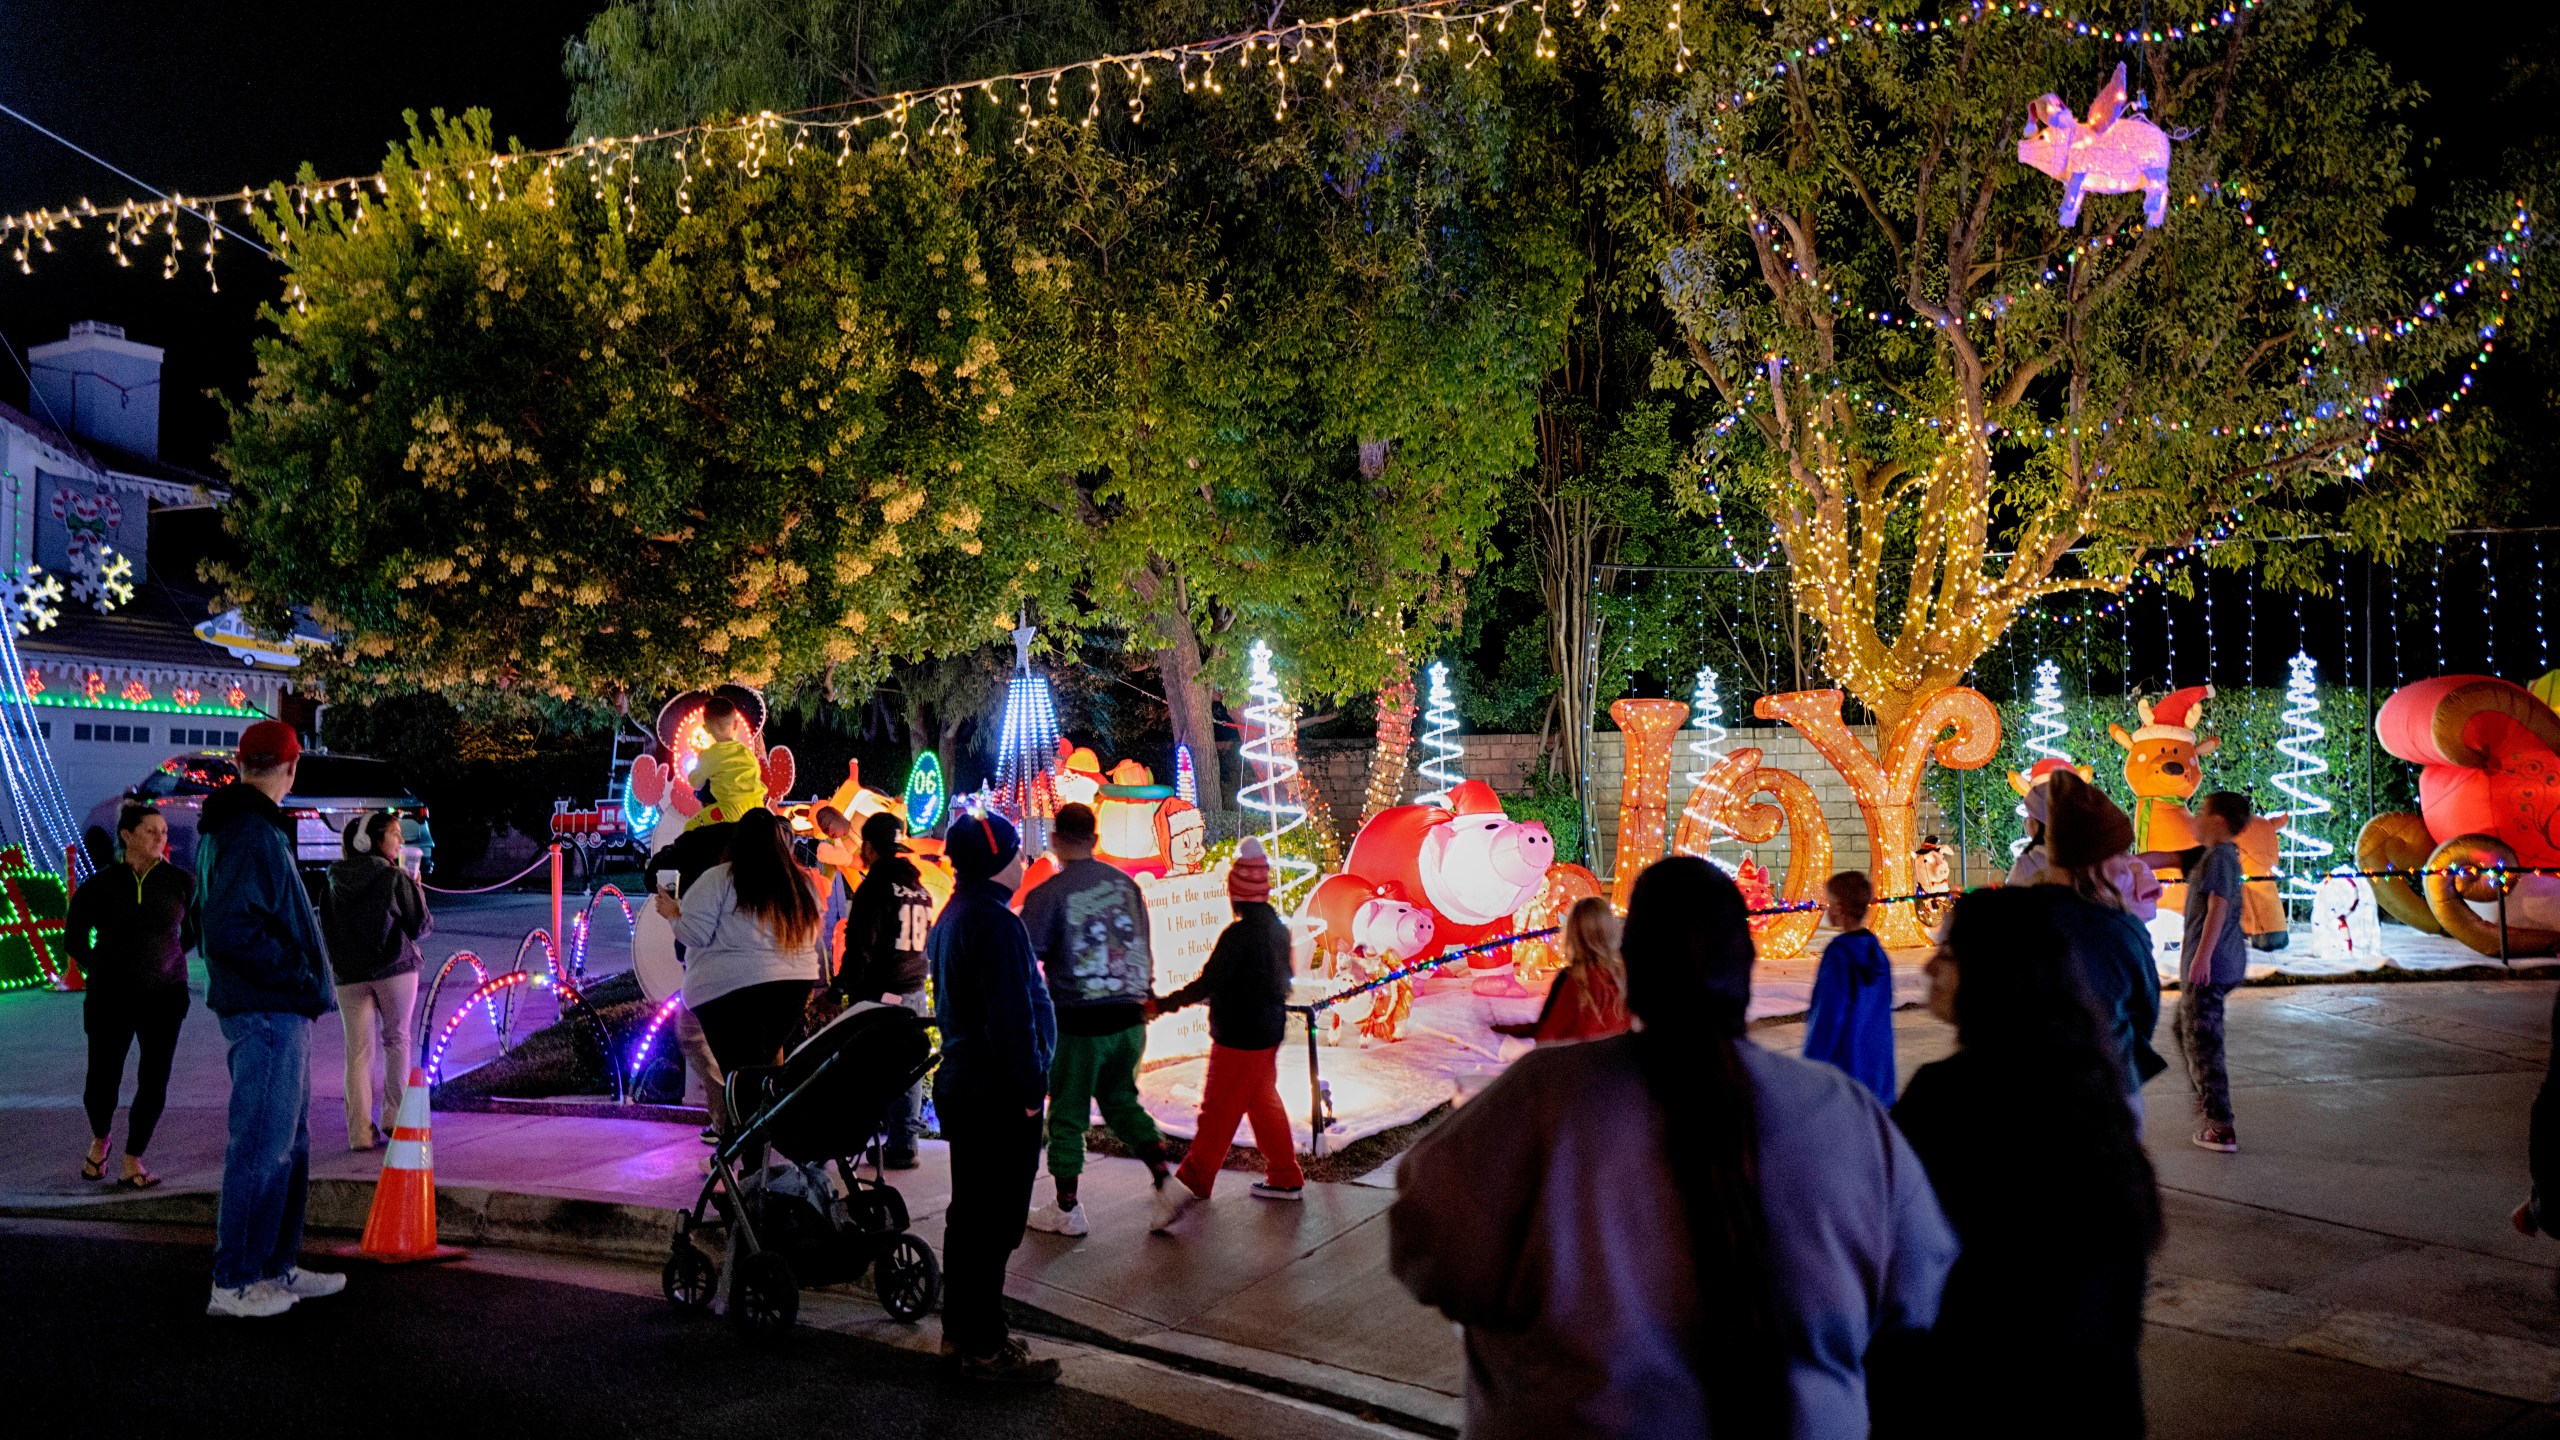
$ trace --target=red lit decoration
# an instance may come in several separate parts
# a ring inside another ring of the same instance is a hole
[[[83,694],[92,701],[98,700],[103,696],[106,687],[104,678],[101,673],[95,670],[90,670],[83,675],[82,686]]]
[[[195,688],[182,685],[172,689],[172,701],[182,707],[193,707],[201,701],[201,691]]]
[[[45,693],[47,688],[37,668],[28,665],[24,670],[25,689],[30,696]]]
[[[226,692],[226,700],[229,706],[234,709],[243,709],[247,707],[248,696],[245,688],[235,684]]]
[[[62,949],[68,894],[60,875],[30,865],[22,849],[12,846],[0,850],[0,991],[42,984],[69,991],[84,988],[78,967]]]
[[[150,687],[138,680],[127,681],[120,693],[123,699],[130,703],[138,705],[149,703],[153,698],[153,692]]]

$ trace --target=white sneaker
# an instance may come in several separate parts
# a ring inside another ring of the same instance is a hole
[[[1062,1211],[1053,1201],[1031,1212],[1027,1218],[1027,1223],[1033,1230],[1081,1238],[1090,1232],[1085,1208],[1079,1203],[1072,1208]]]
[[[1154,1233],[1166,1233],[1191,1208],[1206,1198],[1191,1189],[1178,1175],[1173,1175],[1157,1189],[1150,1231]]]
[[[347,1284],[346,1274],[334,1272],[314,1272],[295,1267],[289,1269],[274,1282],[297,1300],[333,1296],[343,1291]]]
[[[1304,1199],[1304,1187],[1280,1187],[1264,1182],[1254,1182],[1249,1192],[1256,1198],[1275,1201],[1298,1202]]]
[[[287,1312],[297,1303],[296,1297],[276,1281],[260,1281],[244,1287],[213,1286],[206,1314],[210,1316],[240,1318],[268,1318]]]

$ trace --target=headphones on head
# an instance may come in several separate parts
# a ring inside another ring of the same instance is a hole
[[[371,831],[371,823],[377,816],[370,815],[359,817],[350,823],[353,833],[349,841],[352,850],[358,854],[372,853],[374,849],[374,837]],[[396,824],[399,816],[396,810],[387,808],[377,814],[391,816]]]

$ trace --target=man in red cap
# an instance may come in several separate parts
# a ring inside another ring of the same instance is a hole
[[[208,1007],[217,1015],[229,1049],[229,1124],[209,1315],[261,1319],[344,1289],[344,1275],[302,1270],[299,1263],[309,1169],[310,1035],[314,1019],[335,1009],[322,931],[295,864],[293,821],[279,805],[294,783],[301,747],[293,728],[269,719],[243,731],[236,755],[241,778],[211,795],[201,809],[196,860]]]

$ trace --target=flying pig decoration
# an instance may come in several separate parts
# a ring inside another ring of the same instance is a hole
[[[2171,143],[2167,134],[2144,118],[2123,116],[2127,101],[2125,65],[2119,63],[2112,78],[2091,103],[2084,123],[2054,94],[2045,94],[2030,105],[2030,120],[2018,148],[2019,161],[2065,183],[2059,221],[2065,228],[2076,224],[2084,195],[2143,192],[2145,224],[2155,228],[2165,223]]]

